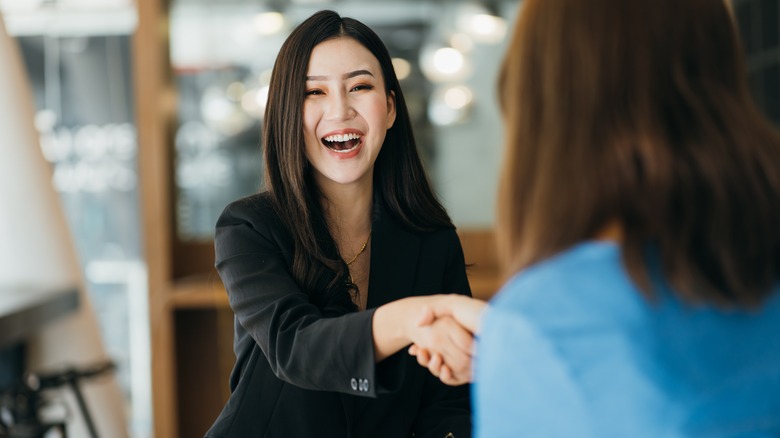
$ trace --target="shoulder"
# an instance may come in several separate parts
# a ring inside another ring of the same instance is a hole
[[[506,417],[525,418],[534,425],[554,430],[574,425],[578,428],[597,427],[592,413],[605,406],[616,410],[626,402],[612,397],[615,387],[630,388],[637,393],[644,388],[640,373],[635,373],[631,362],[645,341],[640,334],[647,320],[647,304],[623,268],[620,247],[615,243],[587,242],[575,246],[557,255],[526,269],[510,279],[491,303],[482,319],[477,347],[477,381],[482,378],[482,388],[477,390],[478,398],[486,399],[491,392],[503,392],[507,398],[516,393],[533,394],[525,399],[530,402],[519,409],[501,406]],[[523,373],[517,374],[505,364],[523,364]],[[569,436],[577,433],[568,429],[555,436]],[[559,422],[561,411],[566,413],[567,422]],[[580,433],[584,436],[599,436],[598,434]]]
[[[260,225],[265,226],[276,223],[281,224],[281,222],[273,207],[269,192],[263,192],[255,194],[233,201],[226,206],[217,221],[217,228],[243,223],[250,225]]]
[[[291,235],[273,208],[269,194],[264,192],[236,200],[227,205],[217,220],[215,232],[215,242],[216,258],[218,262],[231,257],[236,254],[259,252],[277,252],[287,250],[292,247]]]
[[[420,238],[428,244],[449,250],[455,247],[460,247],[460,240],[455,228],[446,227],[442,227],[431,230],[417,233]]]
[[[619,246],[613,243],[587,242],[575,246],[556,255],[531,266],[514,275],[504,286],[495,300],[496,304],[506,305],[510,307],[521,305],[536,300],[538,293],[544,289],[547,299],[563,294],[572,288],[581,289],[593,286],[593,278],[598,278],[598,283],[602,284],[606,280],[615,281],[623,277]]]
[[[588,401],[583,398],[576,380],[577,374],[571,372],[567,358],[563,357],[555,344],[532,324],[523,318],[512,317],[503,312],[495,312],[483,319],[482,331],[476,344],[475,378],[473,393],[476,424],[483,436],[519,436],[524,433],[530,436],[594,436],[590,430],[588,415]],[[511,422],[505,421],[508,417],[516,420]]]
[[[550,320],[567,320],[574,324],[602,324],[608,321],[626,323],[642,317],[646,304],[642,295],[623,267],[619,244],[605,242],[587,242],[575,246],[551,258],[523,270],[508,281],[491,302],[493,310],[510,315],[518,314],[543,326],[550,326]]]

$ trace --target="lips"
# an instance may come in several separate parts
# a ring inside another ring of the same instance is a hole
[[[332,132],[322,138],[321,139],[321,143],[330,150],[340,154],[347,154],[357,149],[362,142],[363,133],[355,130],[344,130]]]

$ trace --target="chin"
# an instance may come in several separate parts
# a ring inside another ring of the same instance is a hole
[[[323,182],[334,184],[343,185],[351,185],[358,184],[364,181],[368,181],[369,185],[371,182],[371,178],[366,178],[366,174],[363,172],[359,174],[355,173],[325,174],[321,175]]]

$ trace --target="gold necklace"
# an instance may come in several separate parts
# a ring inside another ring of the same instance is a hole
[[[368,244],[371,236],[370,232],[369,235],[367,239],[357,254],[350,260],[346,262],[347,267],[348,266],[352,264],[364,251]]]

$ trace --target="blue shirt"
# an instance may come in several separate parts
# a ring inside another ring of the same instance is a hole
[[[482,320],[477,345],[474,392],[475,437],[484,438],[519,437],[757,437],[780,436],[780,288],[776,288],[761,309],[754,311],[724,311],[709,306],[684,304],[674,296],[658,273],[652,274],[659,299],[648,301],[631,281],[622,264],[619,246],[610,242],[586,242],[524,271],[510,280],[493,300]]]

